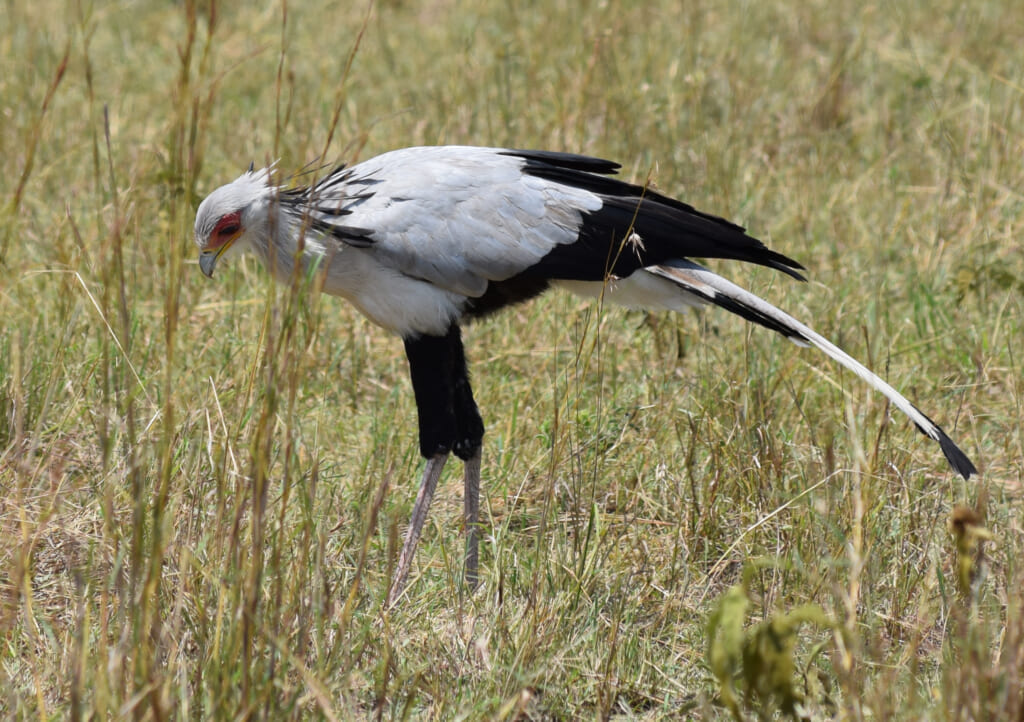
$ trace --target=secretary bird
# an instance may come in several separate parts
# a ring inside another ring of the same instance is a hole
[[[943,430],[877,375],[806,325],[690,259],[694,257],[738,260],[767,266],[804,281],[801,264],[765,246],[739,226],[644,187],[610,177],[621,167],[615,162],[569,153],[477,147],[446,146],[397,149],[350,167],[342,165],[307,187],[284,187],[274,182],[270,168],[249,172],[212,192],[199,206],[194,227],[201,271],[209,278],[223,255],[253,251],[279,280],[288,281],[298,261],[301,272],[321,274],[323,292],[344,297],[373,322],[399,335],[404,342],[418,411],[420,451],[427,461],[387,603],[393,604],[401,594],[438,479],[451,452],[464,461],[466,545],[465,576],[470,587],[477,585],[480,458],[484,426],[472,393],[459,324],[527,300],[554,286],[630,307],[675,310],[710,303],[777,332],[802,346],[815,346],[884,395],[927,436],[937,442],[953,469],[967,480],[977,469]]]

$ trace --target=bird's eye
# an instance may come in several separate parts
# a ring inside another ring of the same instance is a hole
[[[240,213],[231,213],[220,218],[213,231],[212,237],[216,239],[227,239],[237,234],[241,228],[240,217]]]

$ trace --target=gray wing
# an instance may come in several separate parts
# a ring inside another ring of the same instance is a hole
[[[596,194],[522,173],[524,158],[504,154],[504,149],[446,146],[403,149],[386,153],[328,177],[309,192],[316,194],[318,211],[313,214],[319,230],[326,231],[333,225],[350,229],[364,229],[367,249],[382,265],[472,298],[484,294],[489,281],[508,279],[540,261],[555,246],[576,242],[583,213],[601,209],[602,201]]]

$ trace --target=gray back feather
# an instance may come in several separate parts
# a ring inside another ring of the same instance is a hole
[[[575,242],[583,213],[601,208],[601,200],[593,193],[523,174],[524,159],[501,154],[502,149],[449,146],[402,149],[384,154],[342,171],[346,182],[338,183],[330,176],[307,191],[323,211],[314,213],[315,229],[324,232],[332,226],[363,229],[372,254],[386,267],[472,298],[484,294],[488,281],[505,280],[531,267],[557,245]]]

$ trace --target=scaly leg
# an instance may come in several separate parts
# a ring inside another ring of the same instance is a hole
[[[465,461],[464,486],[464,518],[466,538],[465,571],[465,580],[471,592],[475,590],[478,584],[479,516],[479,501],[481,458],[479,448],[474,455]]]
[[[388,598],[387,607],[391,609],[403,592],[409,571],[436,487],[448,457],[448,452],[432,455],[427,461],[420,486],[392,585]]]

